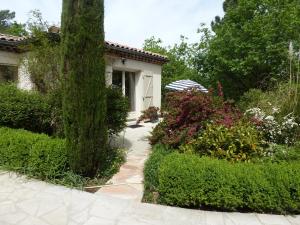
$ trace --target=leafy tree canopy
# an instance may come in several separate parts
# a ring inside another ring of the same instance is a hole
[[[30,41],[30,53],[26,56],[27,61],[26,64],[27,68],[31,75],[31,78],[37,90],[42,93],[47,93],[60,88],[61,82],[60,75],[60,71],[61,51],[59,41],[59,36],[54,34],[48,33],[47,31],[50,26],[47,21],[44,20],[40,11],[36,10],[30,12],[30,16],[27,22],[26,26],[30,34],[34,37],[34,41]]]
[[[162,90],[164,95],[166,85],[174,81],[182,79],[190,79],[198,82],[204,85],[208,85],[208,83],[204,73],[203,73],[203,64],[206,59],[205,57],[206,55],[208,40],[210,40],[211,34],[209,30],[202,24],[198,31],[200,38],[199,42],[190,43],[187,37],[181,35],[180,42],[175,44],[171,46],[164,46],[162,40],[159,38],[152,37],[145,40],[143,49],[149,51],[164,55],[168,57],[169,61],[168,63],[163,65],[162,72]]]
[[[2,33],[20,36],[26,35],[27,33],[26,28],[25,30],[26,25],[18,22],[14,21],[15,17],[15,12],[11,12],[10,10],[0,10],[0,33]]]
[[[223,84],[226,96],[232,98],[237,98],[243,93],[251,88],[258,88],[267,89],[279,81],[288,79],[287,71],[288,67],[287,61],[289,43],[293,42],[295,47],[299,48],[300,29],[300,7],[299,0],[286,0],[282,1],[274,0],[226,0],[223,5],[225,13],[223,18],[217,17],[212,24],[212,29],[215,34],[209,44],[206,61],[206,64],[200,63],[204,68],[206,74],[211,78],[211,84],[218,80]]]

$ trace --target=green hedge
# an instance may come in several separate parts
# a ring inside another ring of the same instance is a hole
[[[62,94],[60,89],[56,89],[46,95],[39,94],[38,92],[32,92],[20,90],[13,84],[0,84],[0,126],[2,126],[19,129],[23,129],[38,133],[43,133],[60,137],[64,137],[64,129],[62,115],[62,101],[61,103]],[[106,89],[107,93],[107,119],[109,134],[112,135],[116,135],[126,127],[126,122],[129,109],[128,99],[124,97],[121,90],[110,87]]]
[[[164,204],[173,205],[182,207],[201,208],[208,208],[220,210],[239,211],[248,211],[278,213],[300,213],[300,176],[295,175],[300,173],[300,163],[266,163],[262,164],[244,163],[231,163],[226,161],[208,158],[201,158],[197,155],[173,153],[164,158],[160,165],[159,172],[159,184],[158,188],[159,194],[159,201]]]
[[[158,190],[159,180],[158,175],[158,171],[160,164],[166,156],[166,155],[170,154],[170,150],[168,150],[165,146],[161,145],[155,145],[152,150],[152,152],[149,158],[146,162],[144,168],[144,190],[145,188],[144,195],[144,201],[148,202],[152,202],[153,200],[153,192],[157,192]]]
[[[68,168],[67,167],[67,158],[65,146],[65,141],[61,139],[50,138],[49,136],[42,134],[36,134],[23,130],[16,130],[8,128],[0,128],[0,166],[4,169],[20,172],[45,180],[52,179],[58,179],[63,177]]]
[[[19,130],[4,127],[0,127],[0,169],[17,172],[32,177],[53,183],[82,189],[85,186],[92,186],[105,184],[119,169],[125,159],[125,153],[123,149],[110,149],[110,153],[99,172],[96,177],[92,179],[78,175],[71,171],[68,164],[66,148],[64,139],[50,137],[44,134],[38,134],[28,131],[19,129]]]
[[[51,122],[51,106],[47,102],[46,97],[39,94],[35,92],[31,92],[19,90],[15,85],[11,84],[0,84],[0,126],[4,126],[14,128],[20,128],[28,130],[33,132],[44,133],[48,134],[52,133]]]

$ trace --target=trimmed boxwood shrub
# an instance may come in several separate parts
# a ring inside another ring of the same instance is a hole
[[[52,179],[61,178],[68,169],[65,145],[65,141],[62,139],[52,138],[43,134],[37,134],[22,130],[16,130],[8,128],[0,128],[0,165],[3,169],[15,171],[23,173],[42,179]]]
[[[44,134],[39,134],[20,129],[19,130],[4,127],[0,127],[0,169],[5,170],[12,171],[24,174],[28,176],[47,181],[53,183],[82,189],[85,186],[103,185],[119,170],[125,159],[125,155],[123,149],[110,149],[110,153],[103,165],[96,178],[92,179],[78,175],[71,171],[67,159],[67,152],[65,146],[65,140],[48,136]]]
[[[158,191],[159,180],[158,175],[158,170],[161,163],[166,156],[166,155],[170,154],[171,151],[164,146],[162,145],[155,145],[152,150],[151,154],[149,158],[146,162],[144,168],[144,190],[145,188],[144,197],[144,201],[149,202],[153,201],[153,193]]]
[[[33,144],[29,156],[28,167],[29,173],[34,175],[43,179],[54,179],[58,177],[63,177],[65,173],[68,169],[67,160],[67,156],[65,146],[65,141],[60,139],[50,139],[46,137]]]
[[[14,128],[22,128],[33,132],[44,133],[48,134],[52,133],[51,122],[51,106],[47,102],[46,97],[39,94],[35,92],[31,92],[20,90],[13,84],[0,84],[0,126],[4,126]]]
[[[183,207],[200,208],[207,208],[220,210],[239,211],[248,211],[278,213],[300,213],[300,176],[295,175],[300,173],[300,163],[266,163],[262,164],[244,163],[231,163],[227,161],[214,159],[187,154],[172,153],[164,158],[160,164],[159,173],[159,183],[158,187],[159,197],[159,201],[164,204]]]

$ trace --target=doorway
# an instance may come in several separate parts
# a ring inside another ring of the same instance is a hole
[[[127,97],[129,101],[130,109],[130,111],[136,111],[135,102],[135,82],[136,84],[135,77],[135,73],[133,72],[123,71],[117,70],[113,70],[112,79],[112,86],[115,87],[120,88],[122,91],[123,95]]]

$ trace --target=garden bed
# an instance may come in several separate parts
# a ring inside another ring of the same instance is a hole
[[[286,100],[279,101],[275,96],[280,96],[275,89],[271,100],[262,94],[256,95],[253,101],[248,101],[252,94],[247,97],[247,102],[240,108],[224,99],[221,85],[219,85],[218,96],[211,93],[205,94],[194,91],[173,92],[166,95],[166,103],[163,121],[153,130],[150,141],[153,146],[152,153],[145,165],[144,174],[144,201],[174,206],[199,209],[226,211],[252,212],[282,214],[300,214],[300,176],[300,145],[300,117],[293,100],[289,108]],[[290,91],[286,89],[285,96],[289,96]],[[256,105],[260,107],[252,107]]]
[[[300,174],[300,162],[292,160],[288,162],[280,160],[276,162],[272,162],[240,163],[236,163],[205,157],[200,157],[194,154],[184,154],[172,151],[160,145],[154,147],[152,154],[146,163],[144,172],[145,176],[145,186],[144,201],[188,208],[227,211],[254,212],[264,213],[287,214],[295,214],[300,213],[300,177],[294,174]]]
[[[67,157],[64,139],[54,138],[48,136],[44,134],[38,134],[23,130],[0,127],[0,169],[3,170],[12,171],[27,175],[29,177],[40,179],[51,183],[63,185],[80,189],[84,189],[85,186],[104,185],[119,169],[125,159],[125,152],[121,149],[111,149],[110,154],[98,174],[93,179],[81,176],[72,172],[69,167]]]

